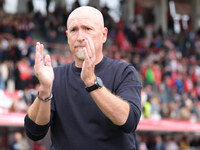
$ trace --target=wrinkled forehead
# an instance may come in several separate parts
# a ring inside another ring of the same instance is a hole
[[[82,20],[80,19],[84,20],[84,19],[88,20],[92,23],[93,21],[93,23],[97,23],[99,26],[103,28],[104,26],[104,22],[102,13],[98,10],[92,7],[88,6],[83,6],[81,7],[80,7],[76,9],[73,11],[72,12],[69,16],[67,22],[67,29],[69,26],[70,22],[75,20],[77,19]]]

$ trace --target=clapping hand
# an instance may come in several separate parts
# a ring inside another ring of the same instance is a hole
[[[41,91],[47,94],[48,96],[50,92],[51,92],[54,78],[54,74],[52,65],[51,64],[51,59],[49,55],[46,55],[43,59],[43,52],[44,46],[38,42],[37,41],[36,48],[35,61],[34,70],[38,79],[40,84],[40,88],[39,91]],[[42,60],[44,59],[45,61]]]

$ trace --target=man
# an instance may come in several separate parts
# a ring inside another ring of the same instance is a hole
[[[74,62],[53,69],[51,65],[51,60],[49,55],[45,56],[45,65],[43,65],[43,45],[38,42],[36,46],[35,71],[40,84],[38,95],[33,104],[31,105],[25,118],[25,129],[28,136],[33,140],[41,140],[46,134],[50,126],[51,128],[51,142],[52,140],[51,150],[136,150],[135,130],[139,121],[141,113],[140,95],[142,86],[138,79],[137,73],[134,67],[124,62],[111,59],[107,57],[103,56],[103,44],[106,40],[107,36],[107,28],[104,27],[103,17],[100,11],[92,7],[84,6],[76,9],[70,14],[67,23],[67,29],[66,33],[71,51],[74,57]]]

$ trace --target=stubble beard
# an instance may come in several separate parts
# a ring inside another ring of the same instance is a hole
[[[85,60],[85,55],[84,57],[83,49],[82,48],[78,48],[78,50],[76,54],[76,57],[80,60]]]

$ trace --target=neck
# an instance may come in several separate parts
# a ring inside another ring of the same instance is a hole
[[[82,68],[82,66],[84,62],[84,60],[81,60],[74,56],[75,64],[76,67],[78,68]],[[102,54],[98,56],[96,56],[96,58],[95,65],[99,63],[100,63],[103,58],[103,54]]]

